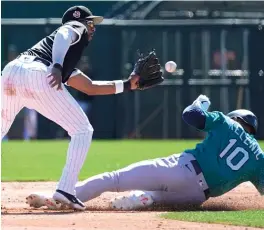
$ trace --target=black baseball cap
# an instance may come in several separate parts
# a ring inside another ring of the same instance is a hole
[[[66,22],[76,20],[74,21],[79,21],[87,19],[93,21],[95,25],[96,24],[100,24],[103,20],[103,17],[101,16],[96,16],[92,14],[92,13],[87,7],[83,6],[72,6],[74,7],[70,7],[64,14],[62,18],[62,24],[65,24]]]

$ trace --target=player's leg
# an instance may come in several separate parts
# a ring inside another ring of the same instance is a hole
[[[27,107],[33,108],[44,116],[58,124],[67,131],[71,138],[67,153],[67,157],[65,166],[62,175],[58,184],[56,193],[54,194],[55,198],[63,202],[63,201],[72,203],[74,208],[82,209],[82,203],[75,199],[75,185],[77,182],[79,173],[82,167],[92,140],[93,129],[87,117],[73,97],[70,94],[63,85],[63,90],[57,90],[49,86],[46,72],[36,71],[32,71],[31,79],[37,79],[37,81],[32,82],[32,86],[35,90],[34,100],[28,100],[27,103],[28,103]]]
[[[199,189],[195,186],[191,190],[187,190],[175,192],[157,191],[144,191],[140,190],[132,191],[127,195],[123,196],[119,196],[110,200],[109,206],[112,208],[122,210],[133,210],[139,208],[146,208],[150,206],[154,203],[159,206],[166,206],[181,205],[196,206],[200,205],[205,201],[203,195]],[[197,193],[194,191],[198,189]]]
[[[187,190],[175,192],[157,191],[134,191],[130,193],[133,195],[142,194],[146,194],[150,196],[156,204],[163,205],[178,205],[187,204],[198,205],[202,204],[205,200],[204,201],[204,196],[201,192],[198,186],[192,186],[192,190]]]
[[[77,183],[76,187],[76,191],[77,197],[83,201],[87,201],[94,198],[107,191],[114,192],[118,192],[134,190],[159,191],[164,191],[170,189],[170,185],[176,181],[177,181],[178,185],[182,184],[185,178],[176,175],[179,174],[178,163],[178,158],[176,155],[172,155],[172,156],[164,158],[160,158],[138,162],[130,165],[122,169],[116,171],[103,173],[92,177],[84,181]]]
[[[119,197],[110,203],[113,208],[126,209],[132,209],[152,204],[153,201],[159,203],[176,203],[174,204],[186,203],[191,204],[204,202],[206,198],[202,189],[197,181],[197,177],[192,167],[190,165],[191,171],[185,166],[189,161],[184,158],[173,155],[168,157],[138,162],[116,171],[99,174],[87,179],[87,180],[77,183],[76,188],[76,195],[81,201],[85,202],[94,198],[100,195],[104,192],[117,192],[135,190],[143,190],[144,196],[135,196],[133,193],[127,196]],[[54,207],[56,207],[55,202],[46,197]]]
[[[104,192],[119,192],[133,190],[150,190],[154,191],[159,190],[163,190],[164,186],[162,180],[164,176],[163,170],[169,166],[165,165],[162,165],[160,159],[155,159],[151,160],[147,160],[135,163],[128,166],[122,169],[116,171],[108,172],[96,175],[81,182],[78,182],[76,186],[76,195],[81,201],[85,202],[99,196]]]
[[[132,191],[128,196],[118,197],[110,201],[110,206],[117,209],[131,209],[141,207],[146,207],[146,200],[151,200],[151,201],[161,205],[200,205],[207,200],[205,193],[208,187],[203,177],[198,170],[197,166],[192,165],[191,161],[195,160],[193,156],[189,154],[183,154],[179,159],[178,163],[174,167],[176,170],[171,175],[167,173],[167,180],[164,180],[164,183],[167,184],[167,188],[165,190],[147,191],[146,190]],[[167,158],[168,159],[175,157],[173,156]]]
[[[139,162],[119,170],[108,173],[104,173],[90,178],[82,182],[79,182],[76,186],[77,197],[84,202],[94,198],[107,191],[116,192],[135,190],[153,191],[154,198],[154,202],[162,202],[166,203],[170,202],[177,203],[202,203],[206,199],[203,191],[199,185],[194,170],[191,172],[185,165],[186,161],[173,154],[172,156]],[[132,201],[134,202],[136,196],[132,196]],[[123,202],[127,205],[127,199]],[[166,195],[169,195],[166,201]],[[117,206],[114,203],[113,206]]]
[[[14,63],[10,63],[3,69],[1,79],[1,101],[2,105],[1,112],[2,125],[1,126],[1,139],[3,139],[8,132],[16,116],[23,107],[22,99],[19,94],[19,90],[17,87],[16,80],[17,76],[22,77],[17,75],[20,74],[20,67],[13,64]]]
[[[99,196],[105,192],[118,192],[134,190],[142,190],[161,191],[166,188],[166,177],[168,177],[166,171],[170,172],[169,168],[176,164],[178,158],[174,158],[170,160],[170,165],[162,159],[147,160],[135,163],[128,166],[119,170],[110,172],[103,173],[89,178],[76,184],[76,195],[83,203]],[[48,201],[46,205],[50,208],[56,207],[56,203],[52,197],[48,195],[44,196],[38,193],[32,193],[28,198],[29,204],[35,206],[33,207],[38,207],[38,204],[44,205],[46,199]],[[131,202],[127,202],[127,209],[129,205],[133,209],[138,202],[134,202],[132,207]],[[123,207],[126,200],[122,200],[122,203]],[[115,204],[111,205],[114,206],[119,207],[119,204]]]

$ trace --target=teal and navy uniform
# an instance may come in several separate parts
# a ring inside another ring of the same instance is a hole
[[[200,130],[207,132],[207,136],[203,142],[197,145],[195,149],[186,150],[185,152],[190,153],[195,157],[200,165],[210,190],[210,196],[215,197],[223,194],[234,188],[241,183],[248,181],[252,182],[261,194],[264,195],[264,154],[257,141],[254,136],[247,133],[239,123],[226,116],[222,113],[217,111],[213,112],[206,112],[192,105],[185,109],[183,115],[183,119],[189,124]]]
[[[231,119],[220,112],[204,112],[206,104],[204,101],[199,101],[188,107],[183,111],[183,120],[190,125],[200,130],[207,132],[208,134],[204,141],[196,146],[196,148],[184,151],[181,155],[173,154],[167,157],[158,158],[137,162],[118,170],[97,175],[87,179],[76,185],[76,194],[79,199],[84,202],[94,198],[107,191],[116,192],[136,190],[140,192],[139,194],[148,194],[156,204],[201,204],[209,198],[221,195],[227,192],[243,182],[250,181],[254,184],[260,193],[264,196],[264,154],[253,135],[248,134],[239,123]],[[143,200],[137,201],[136,197],[141,197],[141,195],[137,196],[132,194],[126,198],[116,199],[124,204],[133,206],[130,202],[130,196],[133,205],[136,199],[138,205]],[[253,123],[252,129],[257,130],[257,123]],[[198,102],[204,103],[199,105]],[[144,203],[142,207],[146,207]]]

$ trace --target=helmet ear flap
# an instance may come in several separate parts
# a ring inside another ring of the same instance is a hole
[[[240,123],[247,132],[254,135],[256,134],[253,126],[252,126],[241,119],[240,118],[241,122]]]
[[[255,114],[248,110],[242,109],[238,109],[240,110],[235,110],[227,114],[227,116],[234,120],[238,121],[239,123],[243,124],[244,127],[248,127],[245,129],[249,132],[248,133],[255,135],[257,133],[258,125],[258,120]]]

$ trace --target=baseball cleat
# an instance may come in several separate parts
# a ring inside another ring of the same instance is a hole
[[[53,196],[53,198],[55,201],[60,203],[64,205],[68,205],[70,208],[82,211],[86,209],[85,205],[75,196],[65,192],[61,190],[56,190],[56,191]]]
[[[57,210],[61,209],[62,206],[61,203],[56,202],[52,197],[52,195],[51,194],[39,193],[32,193],[34,194],[30,194],[27,198],[26,196],[26,203],[29,204],[30,207],[39,208],[45,206],[49,207],[47,208],[53,210]]]
[[[115,198],[111,200],[109,205],[110,207],[111,208],[117,210],[132,210],[144,208],[151,206],[154,202],[151,196],[151,195],[148,194],[144,192],[138,193],[132,192],[127,196],[120,196]]]

